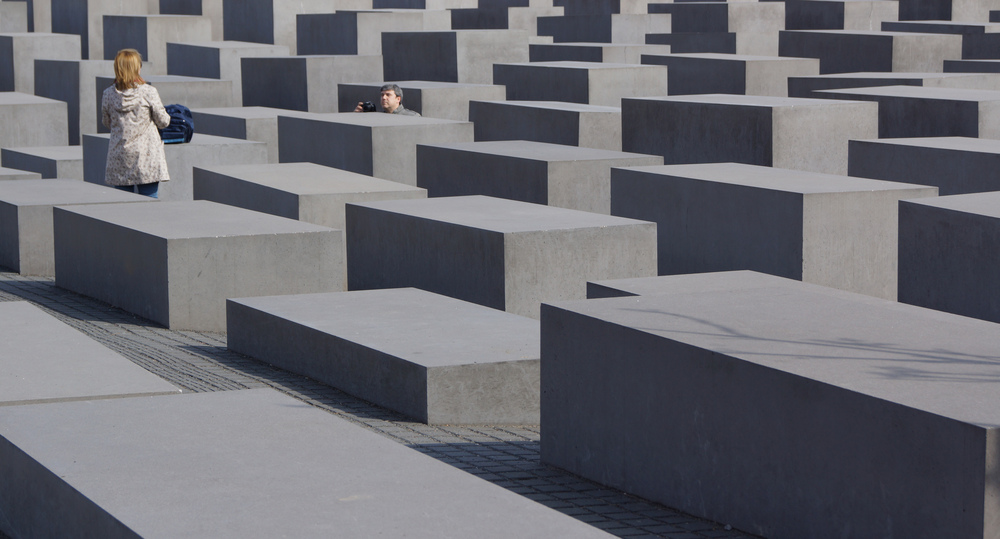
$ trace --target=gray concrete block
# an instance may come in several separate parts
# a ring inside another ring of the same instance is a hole
[[[990,477],[998,458],[995,450],[1000,396],[995,389],[1000,333],[993,324],[831,289],[822,291],[789,283],[768,288],[732,286],[729,290],[703,290],[692,283],[674,293],[543,305],[542,319],[541,461],[630,493],[767,537],[996,537],[999,506]]]
[[[935,187],[731,163],[615,168],[611,176],[611,214],[657,223],[658,273],[663,275],[747,269],[888,299],[895,299],[897,266],[897,203],[901,199],[937,196]]]
[[[279,163],[278,126],[277,119],[279,115],[296,115],[295,111],[265,107],[224,107],[222,108],[197,108],[192,110],[193,117],[199,134],[205,134],[246,140],[265,143],[267,147],[267,163]]]
[[[39,173],[4,167],[0,166],[0,181],[13,180],[41,179],[41,175]]]
[[[847,170],[847,142],[852,139],[877,137],[878,107],[873,103],[777,97],[708,94],[704,95],[622,99],[622,150],[664,156],[664,164],[734,162],[834,174],[845,174]]]
[[[707,292],[727,291],[735,289],[770,288],[785,287],[791,289],[800,288],[821,291],[829,288],[749,270],[738,270],[734,271],[711,272],[625,279],[614,279],[587,282],[587,299],[595,299],[651,295],[678,294],[692,291]]]
[[[0,33],[0,92],[15,92],[34,94],[34,72],[36,59],[78,60],[80,56],[80,44],[78,36],[40,33]]]
[[[942,72],[944,60],[961,58],[962,38],[957,35],[851,30],[791,30],[779,32],[779,56],[820,58],[820,73],[887,72]]]
[[[113,60],[117,51],[126,48],[132,48],[139,51],[144,61],[143,72],[150,75],[162,75],[167,73],[167,42],[189,42],[210,41],[212,37],[211,22],[207,17],[186,15],[104,15],[104,59]]]
[[[898,21],[899,0],[785,0],[785,30],[880,30],[882,21]]]
[[[231,80],[232,95],[231,106],[242,106],[242,69],[241,58],[246,57],[265,57],[288,56],[289,52],[287,47],[254,43],[229,41],[210,41],[212,42],[167,43],[167,74],[191,77]]]
[[[610,214],[611,202],[610,180],[612,167],[661,165],[663,157],[520,140],[431,145],[417,145],[417,185],[426,188],[432,197],[472,195],[482,195],[605,214]]]
[[[667,95],[668,85],[668,71],[666,67],[653,65],[619,64],[591,62],[557,61],[493,65],[493,82],[506,87],[506,99],[512,101],[562,101],[616,107],[620,107],[622,97],[634,97]]]
[[[0,408],[18,405],[144,396],[180,393],[179,389],[26,301],[5,301],[0,304],[0,335],[4,343],[5,350],[0,362]]]
[[[1000,140],[962,137],[929,137],[861,140],[851,140],[849,147],[849,175],[890,181],[903,181],[936,186],[941,196],[994,191],[1000,191]]]
[[[445,10],[379,10],[357,11],[340,9],[333,13],[298,14],[296,23],[297,55],[382,55],[382,32],[451,31],[451,14]]]
[[[378,113],[315,114],[309,117],[278,116],[279,154],[281,162],[310,162],[416,186],[416,147],[418,143],[430,144],[439,143],[469,142],[473,141],[473,125],[468,122]]]
[[[1000,24],[994,23],[976,23],[945,21],[888,21],[882,23],[882,31],[952,34],[962,36],[962,59],[1000,59]]]
[[[113,62],[105,60],[35,60],[35,95],[41,96],[66,102],[69,121],[69,145],[80,145],[80,135],[96,133],[100,124],[99,113],[91,104],[98,102],[97,90],[95,86],[95,79],[100,76],[110,77],[113,73]]]
[[[536,319],[540,302],[585,297],[586,280],[656,275],[656,228],[654,223],[483,196],[468,196],[361,203],[347,205],[347,242],[349,290],[411,286]]]
[[[606,13],[602,14],[585,14],[537,17],[538,36],[551,36],[556,43],[588,42],[607,43],[646,43],[646,34],[655,33],[670,33],[673,29],[671,15],[662,13],[627,14],[617,13]]]
[[[532,38],[537,37],[538,18],[542,17],[563,15],[563,8],[549,5],[542,5],[535,7],[524,5],[513,5],[501,3],[498,5],[486,5],[478,7],[462,9],[451,9],[451,25],[449,29],[514,29],[526,31]]]
[[[516,140],[527,140],[617,151],[622,151],[622,108],[552,101],[471,101],[469,107],[469,119],[474,123],[475,141]]]
[[[24,1],[4,1],[0,3],[0,33],[18,33],[29,32],[28,19],[28,7],[29,3]]]
[[[159,196],[161,200],[192,201],[193,191],[192,169],[196,166],[204,166],[238,164],[262,164],[267,162],[267,150],[264,143],[200,134],[196,134],[189,143],[167,144],[164,148],[170,180],[159,184]],[[104,185],[107,159],[108,144],[110,135],[83,135],[84,167],[83,179],[87,182]]]
[[[900,85],[869,88],[837,89],[817,91],[815,95],[830,99],[861,101],[870,101],[878,103],[878,138],[960,136],[1000,139],[1000,91],[957,88],[925,87]]]
[[[306,376],[429,424],[538,424],[539,327],[538,321],[413,288],[395,289],[231,299],[227,303],[227,341],[229,349]]]
[[[60,205],[92,204],[153,201],[151,198],[121,191],[88,184],[77,180],[65,179],[0,181],[0,264],[24,275],[54,276],[53,206]]]
[[[692,2],[658,3],[650,4],[648,8],[650,13],[669,13],[672,17],[671,24],[673,33],[733,33],[735,38],[735,51],[701,51],[677,50],[673,52],[729,52],[748,55],[778,56],[778,32],[784,29],[784,2],[736,2]]]
[[[57,178],[83,180],[83,157],[82,146],[53,146],[51,147],[13,148],[0,148],[0,164],[6,167],[36,172],[40,173],[42,178]]]
[[[174,329],[225,332],[225,298],[234,297],[340,291],[345,281],[341,234],[333,229],[206,201],[61,206],[54,210],[55,278],[57,286],[90,296]]]
[[[906,303],[994,322],[1000,322],[1000,281],[997,270],[1000,241],[1000,192],[986,192],[942,197],[931,200],[910,200],[901,202],[899,212],[899,302]]]
[[[962,88],[989,90],[1000,90],[1000,68],[997,73],[882,73],[878,72],[830,74],[807,77],[789,77],[788,82],[789,97],[799,97],[818,98],[818,90],[849,88],[863,88],[879,86],[894,86],[903,85],[933,87]]]
[[[984,59],[975,59],[971,60],[944,60],[944,73],[990,73],[992,74],[1000,73],[1000,60]]]
[[[382,59],[378,56],[341,55],[337,56],[296,56],[280,58],[242,58],[243,105],[269,107],[311,112],[338,112],[338,84],[350,82],[368,82],[382,79]]]
[[[569,61],[640,64],[642,54],[668,54],[672,51],[670,45],[644,44],[604,43],[569,42],[565,43],[529,43],[529,62],[538,62]]]
[[[0,471],[7,487],[0,492],[0,508],[10,521],[11,535],[26,528],[51,537],[78,535],[106,537],[132,536],[153,537],[209,536],[227,539],[255,536],[446,537],[483,537],[578,538],[611,537],[606,532],[341,418],[268,388],[79,403],[7,407],[0,410]],[[60,510],[47,510],[49,502]]]
[[[642,55],[642,64],[666,66],[672,75],[668,95],[723,93],[746,95],[762,95],[778,97],[788,97],[788,79],[794,76],[819,75],[819,60],[811,58],[788,58],[773,56],[732,55],[712,53],[693,54]]]
[[[929,20],[975,22],[982,22],[990,20],[990,13],[1000,7],[995,0],[899,0],[899,20]]]
[[[506,92],[502,85],[476,84],[469,84],[433,81],[396,81],[404,95],[403,104],[407,108],[415,111],[426,117],[464,121],[469,121],[469,102],[475,100],[504,100]],[[350,112],[354,110],[358,102],[370,101],[375,105],[378,111],[382,111],[379,99],[381,82],[343,83],[338,85],[339,112]]]
[[[0,147],[35,146],[49,146],[64,145],[68,143],[68,126],[67,103],[19,92],[0,92]]]
[[[50,32],[79,35],[83,54],[70,59],[105,59],[103,15],[143,15],[149,13],[147,0],[88,0],[84,2],[77,0],[33,0],[35,15],[35,31]],[[118,50],[111,51],[112,57]]]
[[[482,84],[493,84],[493,64],[528,62],[528,37],[526,32],[521,30],[457,30],[442,32],[383,32],[382,39],[384,80],[422,80]],[[383,77],[370,77],[367,81],[378,80]],[[436,51],[429,55],[427,51]]]
[[[371,0],[355,2],[340,0],[333,2],[329,0],[223,0],[223,28],[225,41],[243,41],[278,45],[286,47],[294,54],[299,54],[296,50],[296,19],[299,14],[332,13],[338,9],[371,9]]]
[[[647,34],[647,43],[654,44],[669,45],[672,53],[703,53],[708,52],[726,54],[737,54],[737,35],[733,32],[675,32],[668,34]]]

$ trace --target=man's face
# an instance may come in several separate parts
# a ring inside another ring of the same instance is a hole
[[[386,90],[381,92],[381,105],[384,111],[391,114],[396,108],[400,106],[401,101],[401,97],[397,96],[393,90]]]

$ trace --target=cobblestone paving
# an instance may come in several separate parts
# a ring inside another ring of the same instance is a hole
[[[224,391],[267,386],[372,430],[409,447],[620,537],[664,537],[674,539],[713,538],[749,538],[754,536],[613,490],[539,462],[539,426],[430,426],[410,421],[402,416],[305,377],[277,369],[226,349],[226,335],[185,331],[172,331],[111,306],[54,286],[52,279],[21,276],[15,273],[0,271],[0,301],[28,300],[54,316],[188,392]]]

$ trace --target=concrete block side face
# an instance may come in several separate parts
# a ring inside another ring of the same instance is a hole
[[[65,102],[67,103],[69,145],[80,145],[81,120],[81,88],[80,63],[71,61],[58,61],[36,60],[35,65],[34,83],[35,95]]]
[[[294,194],[207,170],[193,167],[193,200],[208,200],[228,205],[296,220],[299,220],[299,197]]]
[[[977,129],[979,138],[1000,139],[1000,101],[985,101],[979,103],[979,115]]]
[[[830,30],[845,29],[845,14],[848,2],[819,2],[812,0],[794,0],[785,2],[785,30]]]
[[[662,158],[651,156],[647,158],[631,158],[604,160],[595,162],[575,161],[552,163],[549,167],[549,194],[548,205],[585,211],[609,215],[611,210],[611,167],[644,166],[662,165]]]
[[[836,106],[776,107],[774,111],[773,138],[773,167],[843,175],[848,171],[848,141],[852,139],[870,139],[879,137],[879,106],[875,103],[840,103]]]
[[[922,99],[918,98],[894,98],[880,97],[878,101],[878,111],[879,123],[878,138],[923,137],[952,136],[979,137],[980,113],[980,103],[971,101]]]
[[[539,361],[535,359],[520,361],[466,365],[458,367],[440,367],[427,370],[427,424],[501,424],[534,425],[539,423],[538,405],[540,388],[539,377]]]
[[[820,60],[820,74],[862,72],[893,72],[893,38],[889,35],[838,34],[804,31],[779,31],[778,56],[816,58]]]
[[[929,35],[921,34],[909,36],[895,36],[893,40],[893,56],[892,71],[897,72],[943,72],[943,59],[957,59],[962,58],[962,35]]]
[[[994,218],[901,201],[899,206],[898,283],[898,302],[905,303],[994,322],[1000,322],[1000,283],[997,278],[998,253],[1000,253],[1000,223]]]
[[[104,50],[103,60],[113,60],[119,50],[127,48],[136,49],[140,54],[144,62],[152,62],[146,17],[109,15],[104,17],[103,24],[104,40],[103,44]],[[163,69],[162,65],[156,68]]]
[[[802,279],[803,247],[803,202],[800,194],[766,190],[687,178],[614,169],[611,178],[611,215],[651,221],[657,224],[658,275],[667,275],[748,269],[792,279]]]
[[[308,81],[305,58],[253,58],[245,57],[241,59],[242,71],[242,106],[258,106],[303,111],[308,111]]]
[[[14,37],[0,35],[0,92],[11,92],[15,91],[15,63],[13,45]]]
[[[637,66],[623,69],[599,69],[591,71],[588,78],[588,86],[589,104],[616,107],[620,107],[622,97],[659,96],[668,95],[668,69],[660,66]]]
[[[493,65],[499,63],[519,63],[528,62],[528,41],[526,32],[514,30],[495,30],[491,31],[465,31],[457,33],[456,42],[457,82],[473,84],[493,84]]]
[[[296,50],[298,55],[353,55],[358,54],[358,37],[357,12],[342,12],[340,13],[302,14],[296,14]]]
[[[789,85],[789,78],[799,76],[814,76],[819,74],[819,61],[815,59],[790,59],[774,62],[750,62],[746,64],[746,95],[756,95],[782,97],[788,97]]]
[[[348,290],[413,287],[501,310],[505,310],[505,239],[502,234],[368,208],[350,203],[346,209],[347,231]]]
[[[405,126],[377,127],[372,129],[372,150],[373,154],[372,175],[376,177],[395,181],[412,186],[417,186],[416,161],[416,148],[418,144],[426,144],[462,142],[472,142],[474,137],[473,126],[469,123],[452,123],[409,127]]]
[[[538,319],[540,315],[540,303],[545,302],[586,298],[586,282],[592,280],[655,276],[657,272],[657,225],[651,222],[626,225],[508,234],[505,243],[505,310],[511,313]]]
[[[673,56],[657,56],[645,55],[642,63],[649,65],[666,65],[670,74],[670,82],[668,86],[668,95],[683,95],[713,93],[721,93],[742,95],[746,94],[746,72],[745,63],[741,61],[717,61],[708,59]]]
[[[581,140],[581,123],[587,114],[579,112],[512,106],[501,103],[472,101],[470,105],[469,119],[474,125],[474,141],[527,140],[575,146],[586,145]],[[605,148],[604,145],[590,147]],[[602,136],[607,136],[607,132],[603,132]]]
[[[546,162],[421,144],[417,146],[417,186],[427,189],[427,196],[432,197],[473,195],[484,195],[539,204],[547,204],[549,199],[548,186],[548,167]]]
[[[53,245],[53,206],[34,206],[20,208],[18,212],[18,221],[17,234],[19,238],[18,246],[19,258],[19,264],[17,271],[23,275],[54,276]]]
[[[506,100],[525,100],[546,101],[555,100],[586,104],[590,102],[590,87],[587,69],[566,69],[549,66],[513,65],[494,64],[492,83],[506,87]]]
[[[173,75],[217,79],[221,79],[220,53],[219,49],[185,44],[167,42],[166,47],[166,64],[167,74]]]
[[[275,21],[273,0],[223,0],[223,39],[227,41],[242,41],[269,44],[275,44],[274,29]]]
[[[574,144],[582,147],[622,151],[622,116],[620,112],[589,112],[578,114],[579,134],[579,141]]]
[[[664,156],[664,164],[732,162],[769,166],[778,166],[773,160],[773,142],[772,107],[763,107],[675,101],[630,99],[622,99],[622,151]]]
[[[0,106],[0,147],[66,146],[68,142],[68,126],[67,103],[51,100],[45,103],[21,104],[9,106]]]
[[[541,460],[598,482],[766,537],[803,537],[833,535],[932,537],[958,535],[983,536],[983,453],[986,429],[867,396],[640,331],[547,306],[542,317]],[[946,505],[944,513],[926,509]],[[775,426],[764,432],[761,425]]]
[[[1000,190],[1000,155],[996,154],[900,144],[893,144],[889,141],[851,140],[849,147],[849,175],[859,177],[936,186],[941,196]]]
[[[338,83],[343,82],[378,80],[382,74],[381,58],[377,56],[338,56],[329,58],[315,58],[307,59],[308,98],[308,111],[313,112],[338,112]]]
[[[57,286],[100,300],[166,326],[169,325],[168,271],[167,244],[166,240],[74,213],[70,210],[56,207],[53,211],[53,228],[55,281]]]
[[[374,175],[373,142],[372,128],[368,127],[298,118],[278,116],[278,125],[279,161],[283,163],[296,162],[310,162],[367,175]]]
[[[10,269],[16,272],[20,272],[20,258],[18,206],[5,202],[0,202],[0,265]]]
[[[422,422],[428,422],[427,404],[428,400],[426,368],[333,335],[267,313],[230,299],[227,303],[227,345],[229,349],[331,385],[348,393],[412,417]]]
[[[80,35],[82,58],[86,59],[93,57],[89,54],[91,51],[90,43],[91,37],[89,32],[88,15],[88,5],[87,1],[59,0],[51,0],[51,31],[56,33]]]
[[[385,80],[423,80],[447,82],[459,82],[459,63],[457,39],[454,32],[382,32],[383,70]]]

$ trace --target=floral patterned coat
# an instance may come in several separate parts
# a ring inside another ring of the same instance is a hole
[[[102,123],[111,130],[107,158],[105,183],[116,186],[145,184],[169,180],[162,140],[157,129],[166,127],[171,122],[156,89],[148,83],[120,92],[112,85],[102,93]]]

